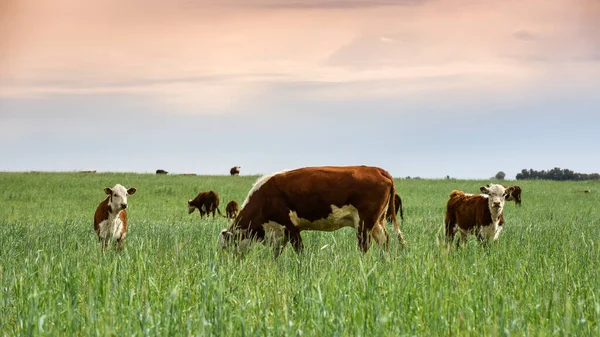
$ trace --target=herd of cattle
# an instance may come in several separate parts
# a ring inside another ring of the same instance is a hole
[[[387,249],[390,236],[386,228],[386,222],[392,222],[394,234],[404,246],[405,242],[396,217],[398,211],[403,220],[402,201],[396,190],[392,176],[383,168],[364,166],[348,166],[338,167],[329,166],[325,167],[309,167],[284,171],[260,177],[250,190],[240,208],[234,199],[227,204],[225,217],[231,220],[230,226],[220,232],[218,239],[222,249],[232,248],[235,252],[245,252],[253,242],[261,242],[272,247],[276,258],[289,242],[298,254],[304,249],[300,233],[305,230],[334,231],[343,227],[350,227],[355,229],[359,247],[366,253],[372,240]],[[451,242],[459,231],[462,238],[456,244],[465,240],[468,234],[474,234],[484,243],[497,240],[504,224],[503,209],[505,201],[514,200],[518,206],[521,202],[521,188],[517,186],[489,185],[480,187],[481,194],[469,194],[461,191],[453,190],[447,203],[445,219],[445,229],[447,241]],[[119,184],[111,188],[105,188],[106,198],[98,205],[94,217],[94,229],[105,250],[111,240],[115,242],[118,250],[122,249],[127,230],[127,197],[135,193],[135,188],[126,188]],[[202,217],[216,212],[220,215],[218,194],[213,191],[204,191],[188,202],[188,214],[193,213],[197,209]],[[239,167],[233,167],[230,174],[239,174]]]

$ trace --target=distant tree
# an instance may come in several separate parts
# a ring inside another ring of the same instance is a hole
[[[600,180],[600,174],[596,173],[589,174],[581,173],[577,173],[571,170],[567,169],[561,169],[556,167],[552,169],[547,171],[544,170],[538,171],[531,169],[528,170],[524,169],[520,173],[516,175],[516,180],[535,180],[540,179],[544,180],[567,181]]]
[[[499,171],[497,174],[496,172],[495,179],[500,180],[504,180],[506,175],[503,171]]]

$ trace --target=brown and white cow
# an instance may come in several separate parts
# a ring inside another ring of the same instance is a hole
[[[201,219],[206,213],[207,217],[212,211],[213,219],[215,215],[215,211],[222,215],[218,207],[219,203],[219,197],[217,193],[211,190],[207,191],[201,192],[192,200],[188,200],[188,214],[192,213],[197,209],[198,209]]]
[[[226,216],[228,219],[232,219],[236,217],[239,211],[238,203],[234,200],[231,200],[226,206]]]
[[[234,176],[235,175],[239,175],[240,173],[241,166],[235,166],[230,169],[230,175]]]
[[[135,193],[136,189],[132,187],[128,189],[117,183],[113,188],[105,188],[104,191],[108,196],[98,206],[94,215],[94,229],[100,241],[103,241],[103,249],[105,249],[110,241],[115,241],[117,245],[117,250],[121,250],[123,246],[127,230],[127,213],[125,209],[128,207],[127,196]]]
[[[403,213],[402,202],[400,196],[397,194],[395,194],[394,201],[394,207],[388,207],[386,218],[388,222],[393,222],[392,217],[395,213],[397,215],[399,210],[400,214],[400,218],[403,219]]]
[[[504,222],[503,217],[503,209],[506,198],[512,193],[512,186],[505,189],[503,185],[492,184],[488,186],[482,186],[480,189],[483,194],[467,194],[461,191],[455,190],[451,192],[447,205],[445,220],[446,237],[448,241],[452,241],[456,233],[460,231],[461,237],[461,241],[464,241],[469,233],[477,236],[481,241],[488,242],[491,240],[496,241],[501,231]]]
[[[503,185],[504,188],[507,189],[510,187],[512,187],[512,192],[507,196],[506,201],[513,201],[514,199],[516,206],[521,206],[521,196],[522,190],[520,186],[515,185],[513,186],[509,186]],[[489,186],[489,184],[485,186]]]
[[[254,240],[272,245],[276,258],[289,240],[298,254],[304,249],[300,233],[305,230],[334,231],[343,227],[351,227],[355,229],[359,247],[366,252],[373,237],[379,245],[387,246],[389,235],[385,227],[385,221],[388,207],[392,207],[395,193],[394,181],[388,172],[378,167],[356,166],[336,167],[309,167],[284,171],[259,178],[247,195],[239,213],[228,229],[222,229],[218,240],[223,248],[232,247],[236,250],[245,250]],[[404,240],[395,216],[393,216],[394,231],[403,244]]]

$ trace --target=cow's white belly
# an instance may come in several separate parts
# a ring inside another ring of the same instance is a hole
[[[331,204],[332,211],[327,218],[312,221],[299,217],[296,212],[290,211],[289,216],[291,221],[300,231],[305,230],[334,231],[343,227],[349,227],[358,228],[360,221],[358,210],[353,205],[347,205],[340,207]]]
[[[121,238],[121,232],[123,228],[123,223],[119,216],[114,219],[107,219],[103,221],[99,224],[100,233],[100,237],[104,239],[116,240]],[[124,232],[123,237],[126,236]]]

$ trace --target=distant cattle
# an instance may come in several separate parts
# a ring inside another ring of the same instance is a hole
[[[387,247],[389,235],[385,227],[385,221],[388,207],[393,207],[395,191],[394,181],[388,172],[378,167],[356,166],[330,167],[309,167],[279,172],[259,178],[251,189],[242,205],[241,210],[228,229],[222,229],[218,240],[223,248],[231,248],[244,251],[252,242],[257,241],[272,245],[276,258],[289,240],[298,254],[304,249],[300,232],[304,230],[333,231],[343,227],[355,228],[359,247],[366,253],[370,242],[373,237],[379,245]],[[404,240],[395,216],[393,216],[394,232],[403,244]]]
[[[135,193],[136,189],[132,187],[128,189],[117,183],[113,188],[105,188],[104,191],[108,196],[98,206],[94,215],[94,229],[99,239],[103,244],[103,249],[105,249],[110,241],[115,241],[117,246],[117,250],[121,250],[123,246],[127,230],[127,213],[125,209],[128,207],[127,196]]]
[[[231,200],[226,206],[226,217],[230,219],[236,218],[234,217],[237,216],[239,210],[238,205],[238,204],[235,200]]]
[[[397,194],[395,194],[394,201],[394,207],[388,207],[386,218],[388,222],[393,222],[392,216],[393,218],[393,216],[398,214],[398,210],[400,213],[400,218],[403,219],[403,213],[402,202],[400,196]]]
[[[235,166],[230,169],[230,175],[234,176],[235,175],[239,175],[240,173],[241,166]]]
[[[156,169],[156,174],[168,174],[168,171],[162,170],[163,169],[158,169],[157,171]]]
[[[211,190],[209,191],[201,192],[192,200],[188,200],[188,214],[194,213],[193,212],[198,209],[201,219],[206,213],[207,217],[211,212],[214,219],[215,211],[222,215],[218,207],[219,205],[219,197],[217,193]]]
[[[81,173],[96,173],[96,170],[81,170],[83,171],[78,171]]]
[[[482,242],[487,242],[491,239],[496,242],[504,224],[503,215],[503,209],[506,198],[513,192],[513,187],[504,188],[504,186],[495,184],[486,186],[481,186],[480,191],[485,194],[465,194],[464,192],[455,190],[451,192],[450,197],[447,203],[445,221],[446,237],[448,241],[452,241],[456,233],[460,231],[461,237],[461,241],[464,241],[469,233],[476,235]]]
[[[192,173],[185,173],[181,175],[185,176],[195,176],[198,174]]]

